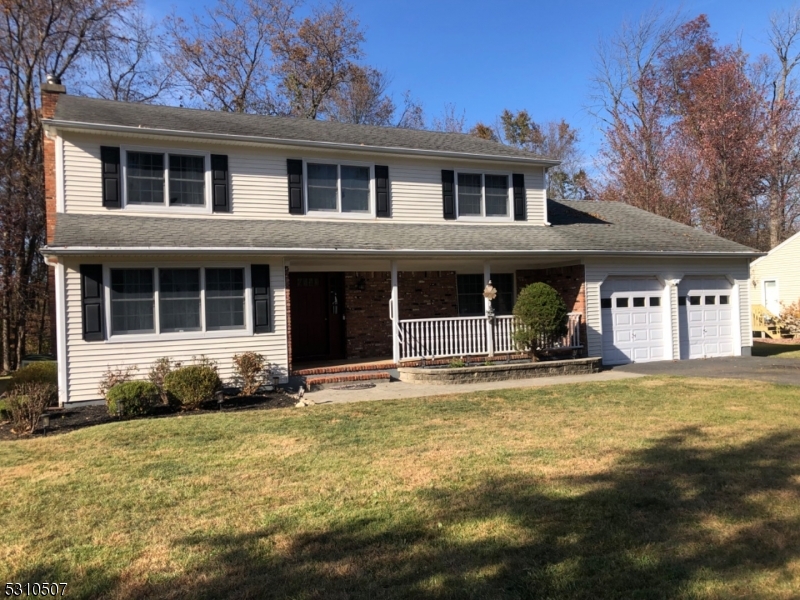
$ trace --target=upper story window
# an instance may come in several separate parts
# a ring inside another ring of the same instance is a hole
[[[318,211],[324,211],[336,213],[360,214],[371,214],[371,183],[372,175],[370,166],[340,164],[314,163],[308,162],[307,167],[307,203],[309,212]]]
[[[125,154],[125,178],[124,182],[125,196],[125,204],[129,206],[202,208],[208,207],[206,181],[208,169],[208,161],[206,155],[177,152],[155,152],[127,150]]]
[[[457,174],[457,205],[459,218],[481,217],[496,218],[509,218],[511,214],[510,208],[509,175],[462,172]]]

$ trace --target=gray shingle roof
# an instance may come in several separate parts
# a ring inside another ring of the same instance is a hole
[[[452,223],[427,224],[351,221],[317,221],[308,219],[278,220],[244,220],[208,217],[194,218],[135,216],[117,213],[91,215],[77,214],[57,214],[54,242],[49,247],[54,250],[80,247],[127,248],[177,248],[189,250],[207,248],[291,251],[300,249],[350,251],[449,253],[470,252],[560,252],[741,253],[755,255],[755,250],[624,204],[611,202],[549,201],[549,215],[552,226],[489,225]]]
[[[397,149],[484,156],[489,157],[553,161],[544,157],[495,142],[464,134],[460,134],[351,124],[296,118],[228,113],[224,112],[120,102],[75,96],[66,95],[59,97],[54,118],[58,122],[67,122],[204,134],[241,136],[298,143],[305,142]]]

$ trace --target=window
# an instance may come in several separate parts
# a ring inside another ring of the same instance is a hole
[[[200,269],[159,269],[159,296],[160,328],[161,332],[188,331],[197,331],[201,329],[200,322]]]
[[[126,205],[183,207],[204,207],[206,203],[206,158],[201,155],[153,152],[126,151]]]
[[[633,300],[633,306],[636,307],[644,307],[645,305],[645,298],[643,297],[634,297]]]
[[[154,310],[154,292],[153,271],[149,269],[113,269],[111,273],[111,334],[151,333],[155,331]]]
[[[485,300],[483,293],[486,285],[483,274],[466,274],[457,276],[459,316],[483,316],[485,312]],[[508,315],[512,313],[515,300],[514,287],[514,274],[493,273],[490,280],[497,291],[497,296],[492,302],[492,306],[496,315]]]
[[[654,296],[649,298],[649,306],[654,307],[659,307],[660,305],[660,298],[656,296]]]
[[[110,311],[111,335],[148,334],[162,334],[182,332],[205,332],[246,329],[247,285],[244,268],[196,268],[110,268]],[[261,289],[259,298],[263,301],[264,292],[268,293],[269,287]],[[262,320],[266,323],[268,315],[262,315]],[[269,304],[262,303],[261,310]]]
[[[705,296],[705,305],[715,305],[716,301],[716,297],[714,296]]]
[[[729,296],[725,295],[721,295],[719,298],[720,302],[721,305],[725,305],[729,304]]]
[[[244,328],[244,269],[226,268],[224,269],[206,269],[206,330],[223,330]]]
[[[309,211],[325,211],[345,213],[371,213],[370,202],[371,169],[367,166],[307,163],[307,194]]]
[[[622,298],[617,298],[616,301],[616,307],[619,308],[627,308],[629,303],[629,299],[624,297]]]
[[[458,302],[459,316],[477,316],[485,314],[485,308],[483,292],[485,286],[483,274],[457,275]]]
[[[701,304],[701,297],[699,296],[689,296],[688,299],[689,305],[691,305],[696,306]]]
[[[509,179],[508,175],[468,173],[458,173],[457,182],[457,201],[459,217],[509,217]]]

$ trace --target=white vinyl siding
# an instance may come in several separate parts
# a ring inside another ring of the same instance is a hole
[[[137,378],[146,378],[148,369],[156,359],[166,356],[184,363],[190,363],[192,356],[204,355],[218,362],[222,381],[229,381],[232,375],[232,358],[234,354],[249,351],[259,352],[279,370],[282,380],[286,382],[288,361],[287,350],[284,264],[281,258],[269,259],[271,304],[274,325],[272,332],[243,336],[240,331],[231,331],[232,335],[209,338],[164,339],[135,341],[85,342],[82,337],[79,264],[84,263],[96,264],[104,261],[99,257],[88,257],[83,259],[73,258],[66,263],[66,363],[69,394],[65,401],[72,402],[98,400],[97,385],[106,369],[133,366],[138,366]],[[242,264],[263,263],[263,258],[243,257],[235,259]],[[204,259],[201,266],[214,267],[214,261]],[[154,261],[158,266],[169,267],[170,261]],[[226,257],[226,263],[231,261],[232,257]],[[182,268],[186,263],[179,263]]]
[[[798,257],[800,257],[800,233],[796,235],[772,250],[770,254],[753,262],[751,266],[751,275],[753,283],[752,302],[758,304],[765,305],[766,301],[764,294],[764,282],[772,280],[777,282],[779,302],[789,304],[800,300],[800,268],[798,268]]]
[[[587,344],[590,356],[602,356],[602,323],[600,303],[601,284],[609,277],[656,277],[665,282],[680,280],[688,276],[729,277],[733,280],[732,285],[738,288],[738,306],[739,322],[734,324],[734,334],[740,345],[734,348],[735,354],[739,354],[740,348],[752,346],[748,279],[749,275],[749,265],[747,259],[715,259],[711,258],[695,259],[690,258],[656,259],[647,257],[642,259],[626,258],[593,258],[584,260],[586,276],[586,302]],[[680,352],[677,301],[677,290],[670,289],[668,296],[671,300],[670,311],[672,315],[671,333],[673,337],[671,346],[674,358],[678,358]]]
[[[518,225],[542,225],[545,220],[545,204],[544,173],[541,167],[481,161],[454,161],[413,157],[380,156],[375,154],[339,153],[324,151],[277,149],[171,140],[163,142],[150,137],[141,139],[128,137],[93,137],[82,134],[67,133],[63,143],[65,212],[107,214],[109,210],[102,207],[100,145],[143,148],[177,152],[227,154],[229,166],[231,213],[209,214],[198,211],[192,218],[233,219],[317,219],[332,218],[320,212],[299,216],[288,214],[288,189],[286,159],[304,157],[310,161],[388,165],[393,222],[443,223],[441,170],[524,173],[527,199],[527,220]],[[153,211],[159,217],[186,217],[186,212],[173,214],[170,210]],[[137,205],[136,215],[150,214],[145,206]],[[364,215],[355,213],[353,218],[364,219]]]

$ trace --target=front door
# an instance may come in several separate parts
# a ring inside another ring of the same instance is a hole
[[[291,330],[292,355],[294,360],[320,360],[344,358],[344,278],[342,273],[290,273]]]

